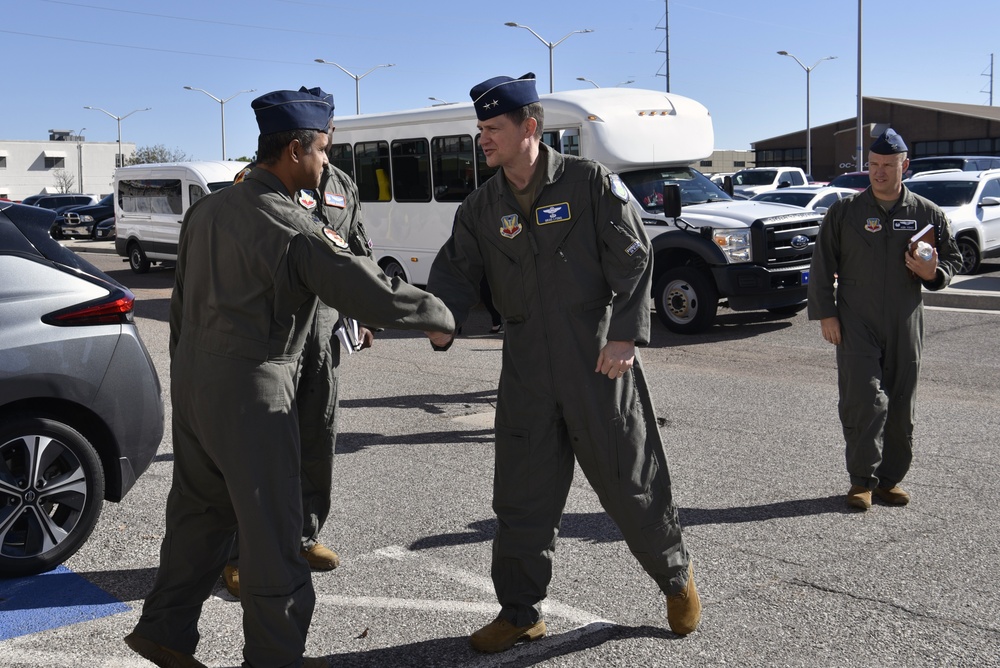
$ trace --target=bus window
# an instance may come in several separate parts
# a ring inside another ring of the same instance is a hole
[[[355,145],[356,181],[361,201],[390,201],[392,196],[389,177],[390,172],[388,143],[384,141],[360,142]]]
[[[345,172],[353,179],[355,174],[353,152],[350,144],[333,144],[328,151],[328,157],[331,164]]]
[[[483,185],[499,168],[489,167],[487,164],[485,155],[479,143],[479,135],[477,135],[475,143],[476,149],[477,187]]]
[[[431,140],[434,190],[436,201],[462,201],[474,189],[474,172],[473,167],[474,155],[473,138],[469,135],[460,135],[456,136],[436,137]]]
[[[559,132],[550,130],[548,131],[543,131],[542,138],[542,143],[546,144],[557,152],[562,152],[562,150]]]
[[[575,129],[569,129],[562,131],[562,152],[567,155],[580,156],[581,152],[579,131]]]
[[[393,140],[391,153],[392,163],[392,182],[395,201],[410,201],[427,202],[431,201],[430,162],[427,139]]]

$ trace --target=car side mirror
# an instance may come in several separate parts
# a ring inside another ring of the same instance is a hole
[[[992,206],[1000,206],[1000,198],[991,196],[986,196],[979,202],[979,206],[983,207]]]
[[[722,188],[731,198],[734,193],[734,187],[733,180],[731,176],[728,175],[723,178],[723,184]]]

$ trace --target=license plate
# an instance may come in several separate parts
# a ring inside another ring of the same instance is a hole
[[[809,270],[802,270],[800,273],[800,285],[807,285],[809,281]]]

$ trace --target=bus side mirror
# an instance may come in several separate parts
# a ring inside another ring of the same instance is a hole
[[[663,199],[663,215],[668,218],[678,218],[681,214],[681,204],[680,187],[676,184],[664,184],[662,189]]]

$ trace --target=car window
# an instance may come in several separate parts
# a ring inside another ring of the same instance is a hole
[[[984,185],[982,193],[982,197],[1000,197],[1000,179],[988,179]]]
[[[801,173],[797,172],[790,172],[791,179],[792,185],[805,185],[805,180]]]
[[[960,206],[971,202],[976,190],[977,184],[973,181],[925,181],[915,180],[907,183],[907,188],[913,192],[929,199],[939,206]]]
[[[829,208],[839,197],[839,193],[830,193],[823,196],[818,200],[814,206],[814,208],[824,207]]]

